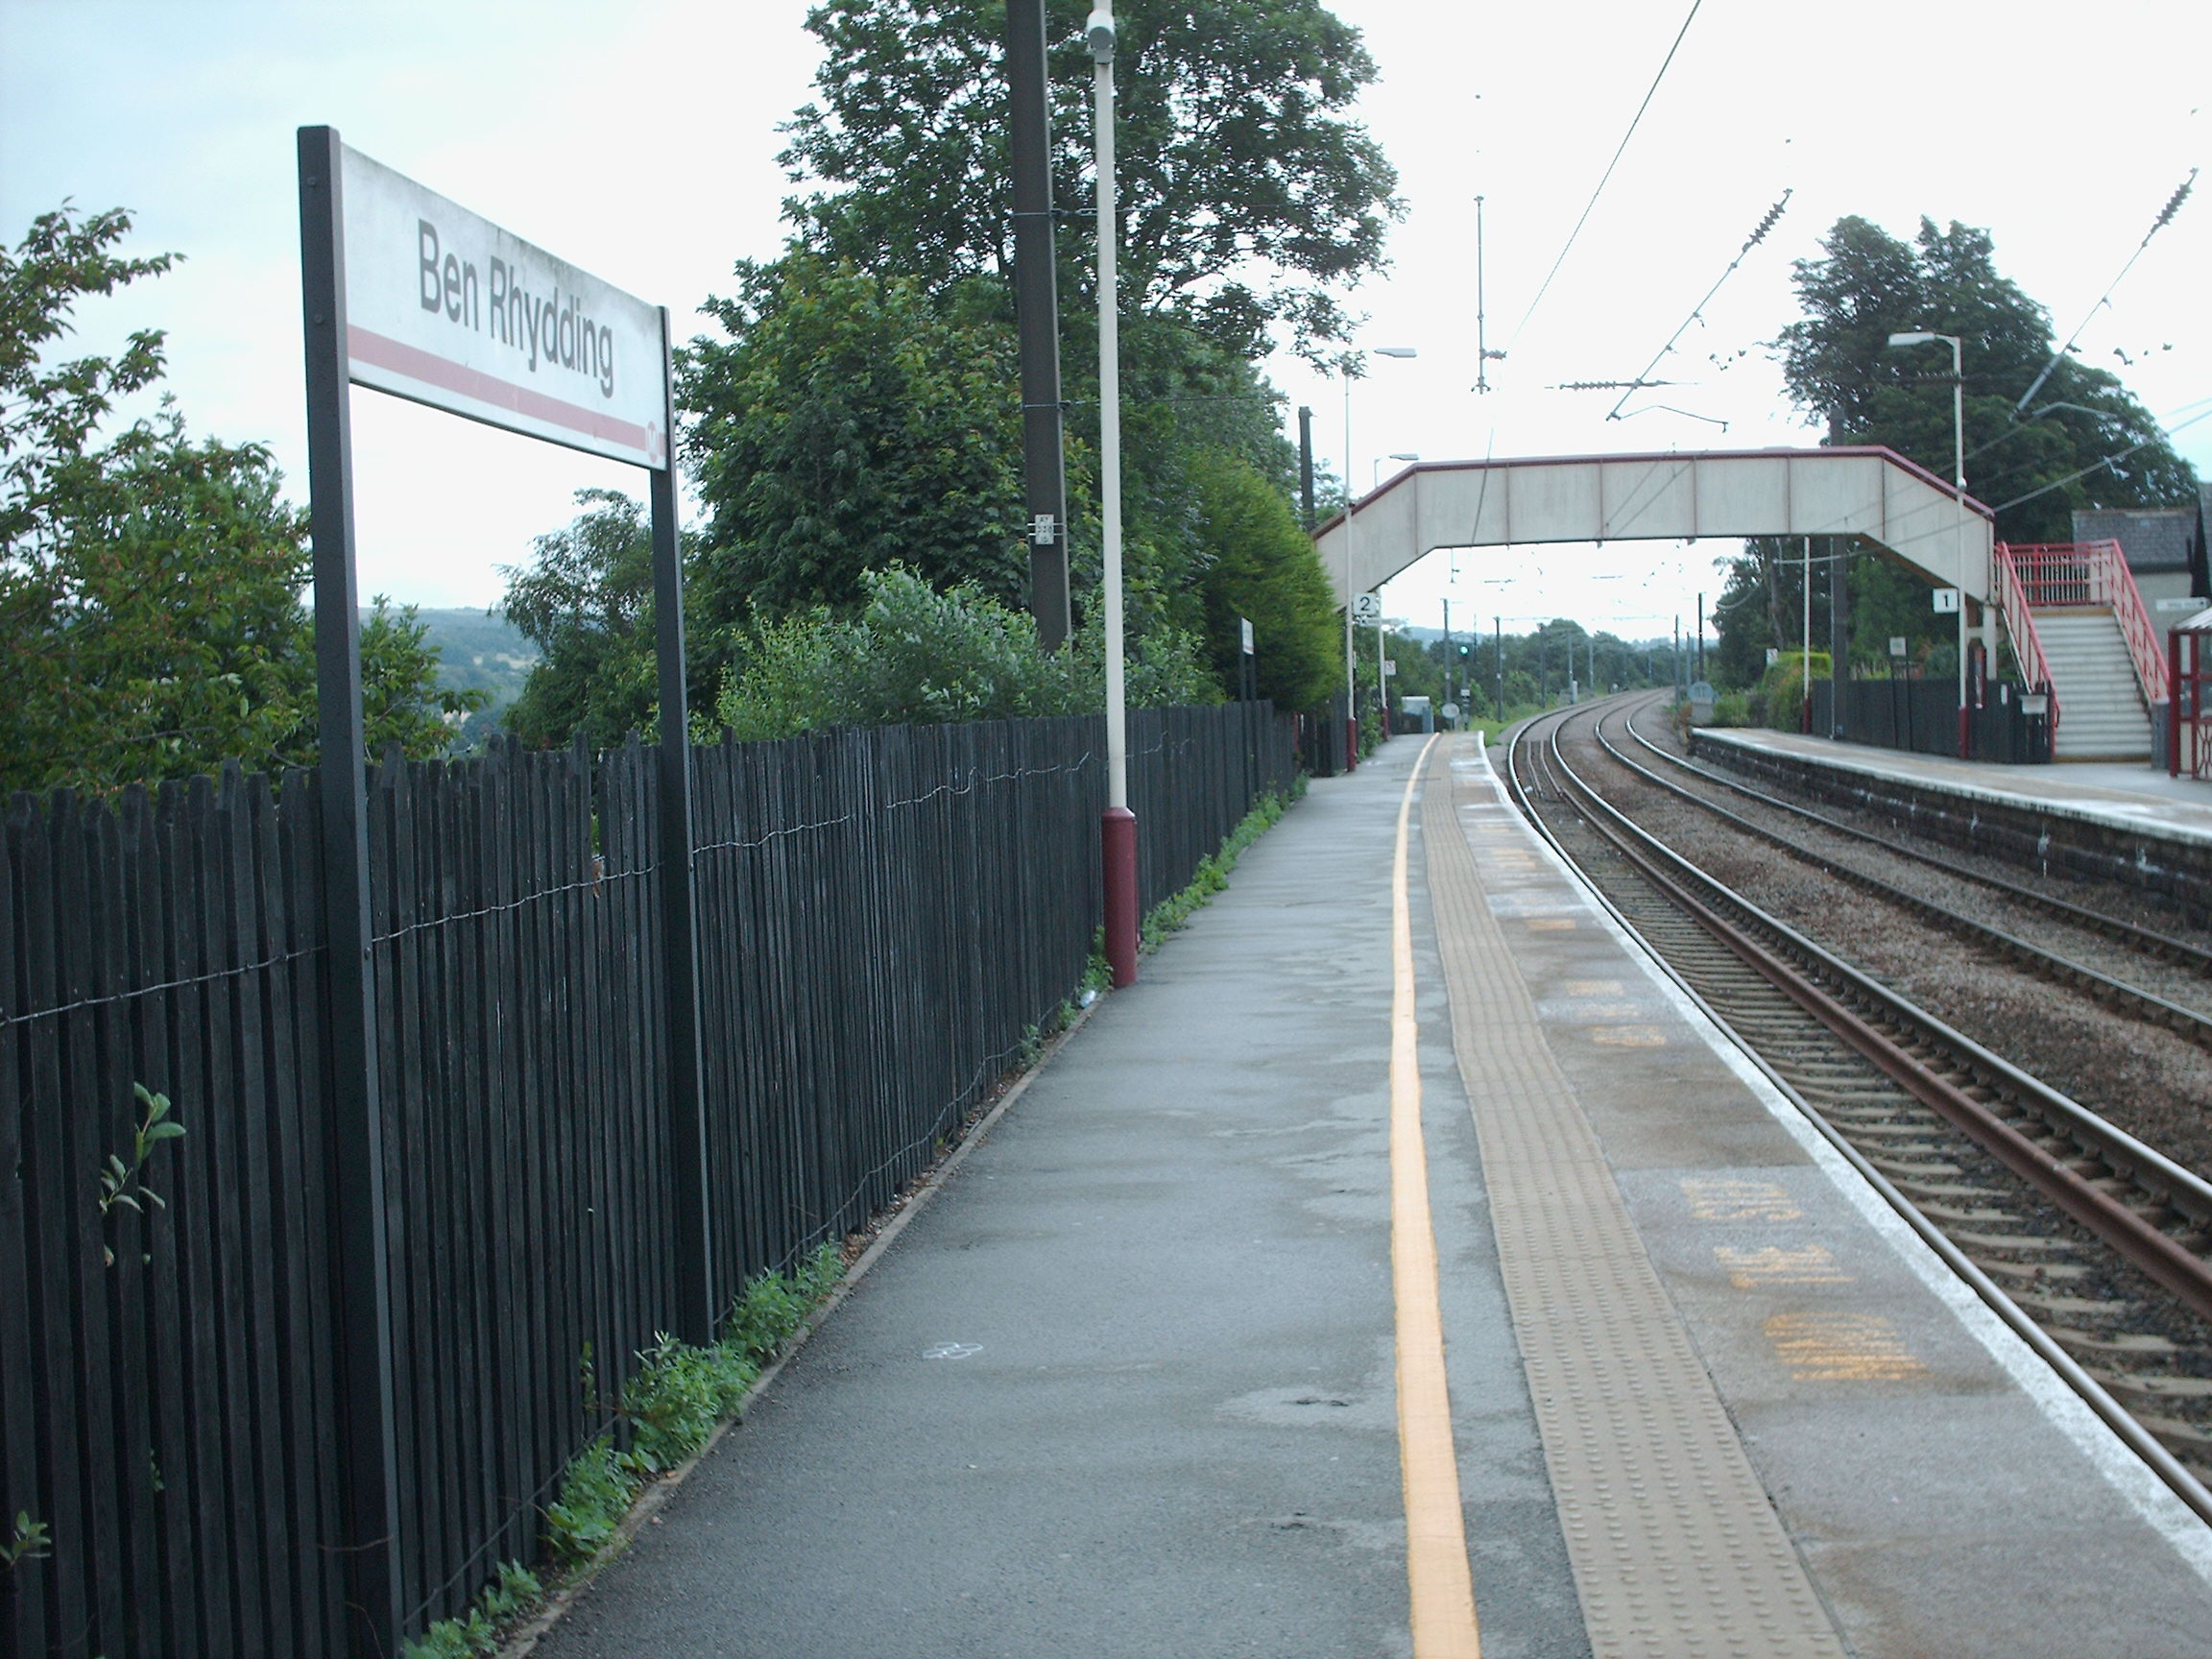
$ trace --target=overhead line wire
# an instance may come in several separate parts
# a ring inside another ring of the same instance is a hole
[[[2200,169],[2192,168],[2187,179],[2174,191],[2132,254],[2064,344],[2060,346],[2013,407],[2012,415],[2015,420],[2043,385],[2099,311],[2107,305],[2110,296],[2132,268],[2152,240],[2174,217],[2191,193]]]
[[[1591,197],[1553,264],[1516,328],[1510,344],[1516,343],[1546,294],[1588,220],[1673,60],[1703,0],[1694,0],[1683,24]]]
[[[1703,321],[1703,308],[1712,301],[1752,250],[1761,244],[1783,214],[1794,189],[1786,188],[1781,197],[1767,212],[1720,276],[1646,367],[1626,387],[1606,418],[1609,421],[1623,419],[1620,411],[1636,390],[1652,383],[1646,379],[1672,350],[1683,332],[1694,323]]]

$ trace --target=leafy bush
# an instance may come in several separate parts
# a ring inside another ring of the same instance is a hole
[[[1800,730],[1806,661],[1803,652],[1786,652],[1767,669],[1750,695],[1760,725],[1774,731],[1794,732]],[[1810,659],[1813,679],[1819,680],[1831,677],[1831,660],[1827,652],[1814,652]]]
[[[1091,616],[1068,648],[1048,653],[1038,642],[1033,619],[967,583],[940,592],[910,569],[896,565],[861,576],[866,604],[849,620],[820,609],[781,620],[757,620],[742,645],[742,665],[725,685],[715,718],[742,740],[783,737],[822,727],[917,724],[1096,712],[1104,703],[1103,624]],[[1126,658],[1127,697],[1132,706],[1220,702],[1198,639],[1165,629],[1130,642]]]

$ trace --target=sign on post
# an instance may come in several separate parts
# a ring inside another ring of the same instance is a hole
[[[628,295],[349,148],[343,147],[348,370],[351,381],[528,435],[654,470],[669,465],[661,309]]]
[[[681,589],[666,312],[604,283],[345,146],[332,127],[303,127],[297,132],[303,329],[318,693],[325,956],[331,1013],[325,1059],[333,1082],[326,1132],[339,1304],[334,1319],[334,1368],[344,1400],[340,1488],[350,1651],[397,1652],[403,1630],[399,1479],[377,997],[370,923],[369,850],[352,500],[349,386],[361,384],[485,422],[648,469],[661,720],[659,865],[663,980],[668,1002],[668,1098],[678,1334],[700,1343],[712,1339],[704,1113],[701,1091]]]
[[[1959,613],[1960,609],[1960,589],[1954,588],[1937,588],[1933,589],[1933,613],[1945,614]]]
[[[1372,592],[1363,592],[1355,596],[1353,603],[1353,621],[1364,625],[1376,625],[1382,621],[1382,610],[1379,594]]]

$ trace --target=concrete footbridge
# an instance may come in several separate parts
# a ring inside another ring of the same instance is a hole
[[[1979,607],[1998,599],[1991,510],[1886,447],[1838,447],[1541,457],[1416,463],[1317,528],[1320,560],[1339,598],[1377,588],[1433,550],[1540,543],[1780,536],[1851,537],[1898,560],[1940,587],[1958,588]]]

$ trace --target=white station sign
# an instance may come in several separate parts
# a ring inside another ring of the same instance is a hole
[[[592,276],[353,150],[345,148],[343,188],[349,372],[351,381],[544,440],[657,470],[669,465],[663,338],[659,309]]]

